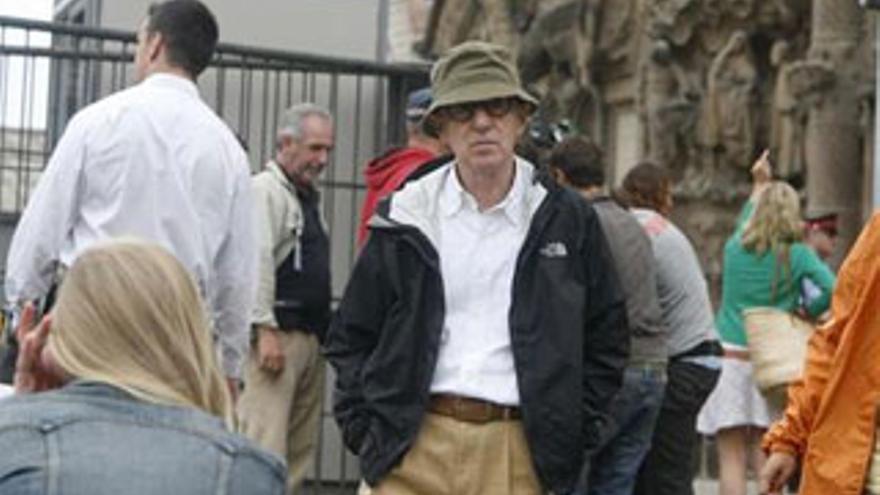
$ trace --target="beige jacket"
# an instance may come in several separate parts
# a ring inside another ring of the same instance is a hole
[[[302,232],[304,220],[301,206],[295,188],[276,162],[270,160],[262,171],[253,177],[254,219],[258,241],[258,282],[256,299],[252,313],[252,325],[278,327],[273,310],[275,299],[275,274],[278,267],[290,254],[295,247],[297,255],[301,252],[299,248],[299,237]],[[297,266],[301,265],[301,260],[294,260]]]

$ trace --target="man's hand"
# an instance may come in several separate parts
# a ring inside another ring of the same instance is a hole
[[[60,372],[52,363],[51,359],[45,351],[47,341],[51,326],[51,315],[47,315],[36,325],[36,311],[32,303],[28,303],[23,309],[16,330],[16,337],[19,343],[19,353],[17,358],[14,379],[14,386],[16,393],[30,393],[53,389],[61,386],[63,382]]]
[[[796,469],[797,461],[793,455],[783,452],[773,452],[767,460],[760,474],[760,493],[763,495],[781,495],[785,485]]]
[[[282,372],[285,366],[285,361],[278,328],[265,326],[258,327],[258,362],[261,369],[272,374],[278,374]]]

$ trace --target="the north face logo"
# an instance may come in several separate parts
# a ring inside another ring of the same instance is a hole
[[[549,242],[539,251],[542,256],[549,258],[563,258],[568,256],[568,252],[565,244],[561,242]]]

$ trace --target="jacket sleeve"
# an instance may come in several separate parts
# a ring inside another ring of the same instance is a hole
[[[370,235],[356,263],[342,299],[328,331],[324,349],[325,355],[336,372],[333,401],[334,415],[341,430],[344,443],[354,453],[358,453],[368,428],[368,418],[364,410],[363,385],[362,378],[364,365],[375,347],[391,304],[391,291],[381,252],[383,239],[379,239],[380,235]]]
[[[285,218],[299,215],[296,211],[283,211],[290,206],[298,206],[297,200],[289,201],[284,196],[287,192],[282,190],[282,194],[273,194],[272,187],[273,178],[264,172],[254,177],[253,182],[254,210],[257,242],[257,285],[255,302],[251,317],[251,324],[256,325],[277,328],[278,324],[274,315],[275,289],[276,285],[275,272],[280,260],[276,259],[275,253],[278,248],[286,225]]]
[[[880,244],[880,214],[876,214],[861,235],[841,268],[832,300],[832,319],[816,330],[810,338],[806,362],[802,379],[789,385],[787,406],[782,419],[773,425],[763,440],[763,448],[769,452],[780,451],[799,456],[803,455],[832,370],[832,361],[838,349],[845,345],[844,339],[857,333],[851,326],[865,326],[866,318],[871,319],[876,313],[876,303],[872,286],[878,283],[878,271],[875,266]],[[865,328],[872,331],[875,327]]]
[[[586,325],[583,342],[583,374],[582,378],[585,416],[584,437],[588,450],[597,445],[604,420],[604,412],[621,385],[623,372],[629,355],[629,333],[624,300],[607,242],[594,212],[588,211],[583,253],[586,265],[587,298],[585,312]]]

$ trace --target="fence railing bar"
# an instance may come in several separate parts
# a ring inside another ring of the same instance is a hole
[[[28,56],[22,56],[22,69],[24,79],[21,96],[19,102],[21,106],[20,125],[21,129],[20,134],[17,139],[19,148],[18,153],[18,161],[17,165],[18,173],[16,179],[15,192],[15,203],[14,207],[18,209],[23,207],[24,189],[21,170],[26,158],[26,149],[24,145],[25,137],[28,131],[26,124],[26,103],[30,86],[28,82],[29,77],[28,64]],[[25,30],[25,46],[30,45],[30,30]]]
[[[281,81],[282,73],[279,71],[275,71],[274,74],[274,108],[271,128],[267,130],[268,145],[267,147],[270,151],[270,158],[274,157],[275,149],[275,136],[277,132],[279,119],[279,113],[283,111],[287,108],[281,106]]]
[[[308,82],[309,78],[307,76],[307,72],[303,71],[301,74],[302,82],[301,90],[300,101],[307,101],[308,91]]]
[[[9,93],[5,73],[4,76],[0,82],[0,106],[3,110],[3,114],[0,116],[5,122],[6,116],[6,109],[9,108],[7,100],[8,94]],[[0,154],[5,154],[6,150],[6,136],[8,131],[6,125],[0,127]],[[6,29],[4,26],[0,26],[0,45],[4,45],[6,42]],[[2,210],[5,193],[4,188],[0,185],[0,210]],[[0,171],[0,181],[5,180],[5,174]]]
[[[34,108],[37,96],[35,87],[36,77],[37,60],[30,57],[27,70],[29,71],[29,85],[28,98],[22,102],[23,110],[25,116],[22,121],[22,126],[24,134],[23,141],[25,152],[24,161],[19,164],[24,170],[24,199],[20,206],[23,207],[30,193],[30,182],[32,170],[31,162],[34,158],[32,138],[35,133],[31,129],[35,127],[33,121],[35,113]]]
[[[217,69],[215,96],[215,110],[220,118],[224,117],[225,113],[224,109],[225,105],[226,77],[226,68],[222,67]]]
[[[356,73],[381,75],[416,76],[425,73],[427,66],[423,64],[389,64],[348,58],[323,56],[293,51],[251,47],[229,43],[220,43],[217,48],[218,52],[283,61],[288,61],[305,65],[318,72],[323,67],[328,69]],[[137,38],[133,32],[68,24],[64,24],[31,20],[7,16],[0,16],[0,25],[16,28],[37,30],[56,34],[134,42]]]
[[[293,71],[286,71],[287,86],[286,99],[284,107],[285,109],[290,107],[292,102],[293,88]]]
[[[262,73],[263,78],[262,97],[262,118],[259,120],[262,127],[259,138],[260,146],[259,155],[261,164],[266,162],[267,142],[268,135],[271,131],[269,129],[269,95],[270,83],[269,85],[270,72],[265,69]]]

